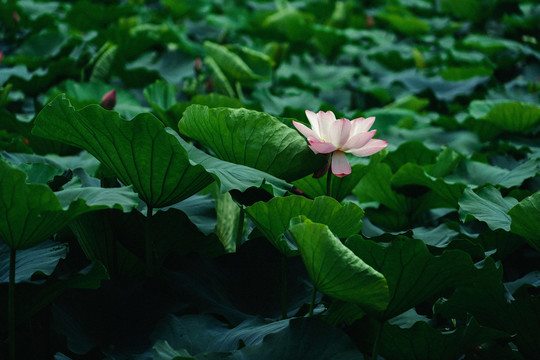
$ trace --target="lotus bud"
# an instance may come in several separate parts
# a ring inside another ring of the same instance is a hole
[[[20,22],[20,18],[19,14],[15,11],[13,11],[12,14],[12,19],[15,23],[19,23]]]
[[[194,65],[194,71],[196,75],[199,75],[202,71],[202,67],[203,67],[201,58],[196,58]]]
[[[113,110],[116,104],[117,100],[116,90],[112,89],[103,95],[102,100],[101,98],[100,104],[104,109],[109,110]]]
[[[205,89],[207,93],[212,93],[214,90],[214,85],[213,81],[211,77],[208,77],[206,80]]]

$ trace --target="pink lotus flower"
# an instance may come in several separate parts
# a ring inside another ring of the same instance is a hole
[[[385,148],[389,144],[385,141],[376,139],[372,139],[377,130],[369,130],[375,121],[375,117],[363,118],[358,118],[353,120],[343,119],[337,119],[332,111],[325,112],[321,111],[315,113],[306,109],[306,115],[311,125],[311,129],[301,123],[292,121],[297,130],[305,136],[310,144],[309,147],[316,153],[332,153],[331,160],[331,169],[333,174],[339,177],[345,176],[351,173],[351,168],[345,153],[350,153],[356,156],[362,157],[371,155]]]

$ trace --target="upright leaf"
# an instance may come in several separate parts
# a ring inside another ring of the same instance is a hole
[[[217,108],[210,108],[199,105],[192,105],[186,109],[178,125],[181,133],[198,141],[213,150],[218,158],[231,162],[252,167],[289,181],[300,178],[314,171],[322,166],[324,162],[324,157],[318,157],[309,149],[305,140],[297,131],[288,127],[275,118],[264,113],[243,109]]]
[[[123,120],[117,113],[105,110],[98,106],[90,105],[76,112],[63,95],[56,98],[41,111],[36,119],[33,134],[64,142],[87,150],[115,173],[124,184],[132,185],[146,203],[153,207],[162,207],[176,203],[196,193],[214,180],[200,165],[193,165],[190,161],[187,150],[180,144],[175,136],[168,133],[161,122],[151,114],[140,114],[131,121]]]

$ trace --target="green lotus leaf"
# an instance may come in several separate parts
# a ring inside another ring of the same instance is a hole
[[[68,250],[67,244],[53,241],[47,241],[31,248],[18,251],[16,255],[15,283],[30,281],[34,273],[40,273],[48,276],[52,274],[59,261],[66,258]],[[9,267],[10,255],[9,257],[10,248],[5,244],[0,242],[0,283],[8,283]]]
[[[349,248],[367,264],[371,266],[377,271],[383,274],[387,281],[390,295],[390,302],[385,310],[373,315],[383,320],[389,319],[439,294],[445,290],[461,285],[465,285],[498,274],[498,270],[491,259],[487,258],[483,268],[477,268],[467,253],[459,250],[450,250],[445,252],[440,256],[432,256],[422,240],[399,237],[388,246],[384,246],[371,240],[365,240],[361,236],[355,235],[347,240],[345,244]]]
[[[130,188],[116,188],[112,189],[92,188],[72,189],[54,193],[48,186],[40,184],[26,184],[27,175],[22,171],[13,168],[4,161],[0,161],[0,207],[6,210],[0,213],[0,239],[12,248],[19,250],[26,249],[39,244],[71,222],[77,216],[90,211],[110,208],[114,208],[129,212],[137,205],[137,198]]]
[[[246,166],[224,161],[209,155],[184,141],[178,134],[171,131],[170,132],[188,152],[191,163],[202,165],[211,176],[217,181],[222,193],[235,189],[242,192],[251,187],[260,187],[277,196],[283,196],[291,187],[286,181],[259,170]]]
[[[181,133],[200,142],[204,145],[212,149],[218,158],[231,162],[252,167],[289,181],[295,180],[315,171],[323,165],[325,160],[323,156],[316,156],[308,147],[305,138],[295,130],[288,127],[277,119],[267,114],[245,109],[214,108],[198,105],[192,105],[186,109],[178,125]]]
[[[540,215],[540,192],[537,192],[532,195],[524,199],[508,211],[508,214],[511,218],[511,224],[510,231],[524,237],[528,242],[532,246],[540,252],[540,234],[538,230]]]
[[[381,353],[385,359],[415,360],[415,359],[438,360],[451,360],[458,359],[470,351],[476,346],[498,339],[508,338],[508,334],[488,327],[480,326],[476,320],[471,317],[464,326],[460,326],[452,331],[442,331],[432,327],[427,323],[422,321],[416,322],[411,328],[403,328],[396,325],[384,324],[381,341]]]
[[[123,120],[117,113],[105,110],[98,105],[90,105],[76,112],[64,95],[60,95],[45,107],[39,114],[35,122],[33,134],[56,140],[86,149],[102,163],[112,170],[124,184],[133,186],[139,195],[150,207],[162,207],[176,203],[194,194],[211,183],[213,179],[202,166],[191,164],[187,151],[178,141],[176,137],[167,132],[161,122],[151,114],[140,114],[131,121]]]
[[[490,229],[495,230],[500,228],[510,232],[511,219],[507,212],[519,202],[513,197],[503,197],[500,191],[491,186],[482,189],[476,193],[469,188],[465,189],[464,193],[459,202],[460,209],[459,210],[461,220],[465,221],[467,215],[471,215],[477,219],[486,222]]]
[[[357,196],[360,202],[376,201],[395,211],[402,212],[407,212],[408,206],[405,196],[394,191],[391,186],[392,172],[390,167],[386,164],[381,163],[375,165],[360,181],[353,190],[353,194]]]
[[[435,303],[434,313],[449,318],[463,320],[472,315],[482,325],[490,328],[504,331],[512,336],[512,343],[516,345],[524,359],[534,359],[540,351],[540,344],[537,337],[540,332],[540,323],[537,318],[540,311],[540,302],[538,282],[531,282],[526,279],[519,279],[508,287],[502,282],[503,274],[502,268],[494,276],[473,282],[466,286],[459,287],[447,300]],[[515,287],[520,281],[522,286]]]
[[[333,235],[327,225],[310,222],[308,218],[291,226],[290,231],[297,243],[303,261],[314,285],[318,290],[334,298],[358,304],[362,307],[377,311],[384,311],[389,301],[388,285],[384,276],[362,260]]]
[[[258,202],[251,206],[245,209],[247,214],[257,226],[262,233],[283,253],[290,256],[297,255],[298,251],[295,246],[288,241],[283,235],[287,231],[291,219],[302,214],[314,222],[327,224],[330,230],[340,238],[345,238],[351,235],[356,234],[362,229],[362,223],[361,219],[364,213],[360,207],[351,202],[347,202],[343,205],[331,197],[322,196],[311,200],[301,196],[293,195],[291,196],[274,198],[267,202]]]
[[[540,107],[536,105],[518,102],[513,102],[506,100],[476,100],[470,103],[469,110],[470,115],[476,119],[482,119],[502,130],[511,132],[526,133],[530,132],[536,124],[540,123]]]
[[[209,41],[204,42],[204,47],[209,56],[216,62],[226,75],[227,75],[233,80],[244,81],[259,80],[263,78],[263,76],[257,74],[245,63],[241,57],[226,47]]]

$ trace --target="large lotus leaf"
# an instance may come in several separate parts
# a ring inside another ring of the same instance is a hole
[[[260,187],[277,196],[283,196],[291,187],[287,182],[268,173],[246,166],[222,160],[209,155],[184,141],[178,134],[171,131],[170,133],[177,139],[188,152],[189,158],[192,164],[197,164],[202,165],[209,174],[215,179],[219,186],[222,193],[235,189],[242,192],[251,187]]]
[[[19,250],[30,248],[44,241],[50,236],[65,226],[78,215],[91,211],[110,208],[114,208],[129,212],[137,205],[136,195],[128,188],[105,189],[97,188],[87,188],[67,190],[55,194],[48,186],[40,184],[26,184],[26,173],[8,165],[8,164],[0,160],[0,204],[4,210],[0,215],[0,239],[12,248]]]
[[[159,341],[154,347],[154,358],[161,360],[200,359],[211,360],[225,359],[232,360],[296,360],[300,359],[321,360],[360,360],[365,359],[347,335],[340,330],[317,319],[309,318],[296,318],[290,320],[286,320],[267,325],[258,325],[259,320],[250,320],[234,329],[229,330],[220,325],[215,321],[204,321],[202,326],[213,325],[206,331],[202,332],[199,336],[195,336],[200,330],[201,324],[192,320],[191,327],[186,327],[186,323],[182,332],[174,337],[174,342],[181,343],[186,331],[189,337],[184,342],[188,350],[175,346],[171,346],[168,341]],[[220,347],[225,340],[217,337],[221,334],[229,338],[225,341],[236,340],[243,332],[246,346],[236,351],[211,351],[212,348]],[[209,350],[199,353],[201,346]],[[195,351],[187,351],[196,346],[200,347]],[[254,334],[248,334],[251,328]],[[188,339],[193,339],[193,343],[189,343]],[[196,356],[189,355],[197,352]]]
[[[200,314],[198,315],[189,315],[178,317],[170,315],[162,321],[158,325],[152,336],[153,339],[160,340],[165,340],[173,349],[183,349],[194,355],[211,352],[217,352],[234,351],[240,349],[242,342],[246,346],[251,346],[261,344],[266,335],[282,331],[289,327],[289,320],[284,320],[272,322],[268,322],[259,317],[254,317],[246,320],[237,326],[231,329],[228,325],[207,314]]]
[[[209,56],[216,62],[226,75],[228,75],[232,80],[245,81],[259,80],[264,77],[255,73],[244,61],[241,57],[226,47],[209,41],[204,42],[204,47]]]
[[[61,259],[65,259],[68,251],[67,244],[60,243],[52,241],[47,241],[29,249],[21,250],[16,253],[16,260],[15,283],[30,281],[34,273],[41,273],[49,276],[54,270]],[[8,246],[0,242],[0,283],[7,283],[8,281],[10,256],[9,255],[10,250]]]
[[[290,62],[283,63],[279,68],[275,74],[280,78],[294,80],[311,88],[317,88],[323,90],[330,90],[342,87],[349,83],[352,77],[356,76],[359,72],[358,68],[354,66],[340,65],[332,65],[319,63],[311,56],[306,54],[302,57],[296,56],[292,56]],[[308,106],[306,103],[302,108]],[[308,104],[310,107],[315,105]],[[316,110],[314,107],[312,110]]]
[[[419,359],[432,360],[454,360],[460,358],[474,347],[494,340],[508,337],[508,334],[491,328],[480,326],[474,318],[470,318],[465,326],[460,326],[453,330],[447,331],[443,331],[433,328],[423,321],[418,322],[409,328],[402,328],[396,325],[391,325],[385,322],[380,342],[381,344],[381,355],[388,360],[415,360]]]
[[[397,212],[405,212],[409,209],[404,195],[396,193],[391,186],[392,172],[389,166],[386,164],[381,163],[376,165],[364,176],[353,190],[353,194],[357,196],[360,202],[376,201]]]
[[[301,196],[293,195],[285,197],[276,197],[267,202],[258,202],[251,206],[245,209],[247,214],[257,226],[262,233],[282,252],[290,256],[298,254],[298,249],[283,236],[289,227],[290,220],[295,217],[303,215],[315,222],[326,224],[333,233],[340,238],[345,238],[351,235],[356,234],[362,229],[362,219],[364,212],[359,206],[351,202],[347,202],[343,205],[331,197],[321,196],[311,200]]]
[[[76,112],[63,94],[48,104],[39,114],[35,122],[33,134],[56,140],[86,149],[102,163],[112,170],[124,184],[132,185],[146,203],[153,207],[162,207],[176,203],[194,194],[212,182],[212,177],[200,166],[191,163],[186,150],[175,137],[168,133],[160,121],[151,114],[140,114],[131,121],[123,120],[117,113],[105,110],[97,105],[90,105]]]
[[[486,222],[491,230],[502,229],[510,232],[511,219],[507,212],[519,202],[513,197],[503,197],[499,190],[492,187],[485,187],[476,193],[469,188],[465,190],[459,202],[460,207],[459,211],[462,222],[466,219],[467,215],[471,215],[477,219]]]
[[[508,214],[511,218],[511,224],[510,229],[512,232],[522,236],[527,240],[529,244],[539,251],[540,251],[540,233],[538,229],[540,222],[540,192],[536,192],[536,193],[524,199],[508,211]]]
[[[429,175],[423,168],[415,164],[409,163],[402,166],[393,176],[391,182],[394,187],[403,187],[411,185],[417,185],[424,186],[432,190],[437,195],[439,199],[431,204],[432,207],[442,207],[455,208],[462,193],[465,186],[464,184],[451,184],[446,182],[440,178],[435,178]]]
[[[387,280],[390,294],[390,302],[387,309],[374,315],[382,319],[389,319],[434,296],[440,294],[445,290],[461,285],[470,284],[483,278],[495,276],[498,272],[492,260],[488,258],[482,270],[476,267],[467,253],[459,250],[452,250],[446,251],[440,256],[432,256],[422,240],[401,237],[392,242],[389,246],[383,246],[371,240],[365,240],[360,236],[353,236],[347,240],[346,245],[366,263],[384,275]]]
[[[469,95],[474,91],[476,87],[489,81],[489,76],[476,76],[466,80],[456,81],[448,81],[440,76],[427,77],[421,73],[416,69],[408,69],[401,72],[392,73],[388,73],[382,76],[379,80],[383,86],[389,86],[395,82],[400,82],[404,84],[406,88],[414,94],[420,93],[427,89],[432,90],[436,98],[442,101],[452,101],[458,96],[465,96]]]
[[[199,105],[192,105],[186,109],[178,125],[181,133],[200,142],[213,150],[217,157],[223,160],[252,167],[289,181],[300,178],[313,172],[324,164],[325,158],[321,156],[316,156],[308,147],[305,138],[296,131],[288,127],[275,118],[267,114],[246,109],[210,108]]]
[[[522,163],[516,167],[510,170],[480,162],[468,160],[461,163],[454,173],[446,178],[446,180],[480,186],[487,184],[491,184],[508,188],[521,185],[525,180],[534,177],[540,170],[540,159],[531,159]]]
[[[363,164],[358,164],[351,166],[352,172],[347,176],[340,178],[328,172],[320,178],[314,178],[311,174],[301,179],[294,181],[293,185],[303,192],[307,196],[314,198],[327,195],[327,176],[332,176],[331,185],[331,194],[337,201],[341,201],[350,194],[352,190],[358,183],[362,177],[366,175],[371,167]]]
[[[114,110],[124,117],[131,119],[139,113],[147,111],[148,108],[141,106],[133,94],[122,88],[115,88],[113,86],[99,81],[94,81],[85,83],[81,82],[76,82],[72,80],[68,80],[63,83],[49,90],[47,94],[46,102],[61,93],[65,93],[72,105],[78,109],[91,104],[99,104],[104,94],[114,88],[116,92],[117,100]]]
[[[512,102],[508,100],[474,100],[469,107],[469,113],[473,118],[486,121],[491,125],[507,131],[514,132],[528,133],[540,120],[540,107],[532,104],[517,102]]]
[[[390,153],[385,157],[384,162],[390,165],[393,172],[397,172],[399,168],[408,163],[411,163],[423,166],[424,165],[433,164],[437,156],[437,152],[428,148],[421,141],[415,140],[409,141],[402,144],[394,151]]]
[[[465,320],[471,313],[481,325],[504,331],[513,336],[513,342],[518,348],[521,354],[527,359],[535,359],[540,351],[540,342],[538,342],[538,334],[540,334],[540,323],[538,314],[540,314],[540,297],[538,293],[538,284],[532,285],[524,284],[511,294],[508,291],[502,281],[502,268],[498,275],[479,281],[472,282],[467,286],[459,287],[447,300],[436,303],[434,309],[434,313],[450,318]]]
[[[290,227],[290,231],[297,243],[300,254],[312,281],[317,290],[337,299],[358,304],[363,308],[379,311],[384,311],[389,301],[388,285],[384,276],[358,257],[337,238],[332,233],[326,225],[313,223],[309,219],[304,219]]]
[[[145,269],[143,263],[137,258],[135,254],[127,249],[122,243],[122,237],[126,237],[126,232],[121,232],[120,220],[122,217],[117,211],[100,211],[83,214],[70,223],[69,227],[76,237],[79,244],[84,253],[89,260],[103,264],[107,271],[112,276],[120,275],[127,276],[143,275]],[[132,245],[135,239],[130,237],[127,243]],[[130,215],[125,214],[126,217]]]

